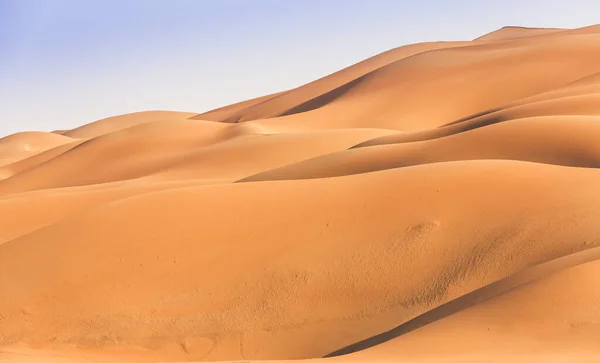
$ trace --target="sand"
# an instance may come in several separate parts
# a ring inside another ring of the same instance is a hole
[[[147,111],[107,118],[70,130],[19,133],[0,140],[0,362],[187,362],[247,360],[337,362],[600,362],[600,143],[600,25],[577,29],[539,29],[507,27],[471,41],[422,43],[397,48],[300,87],[206,112]]]

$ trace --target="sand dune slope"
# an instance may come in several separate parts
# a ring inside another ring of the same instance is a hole
[[[548,34],[557,33],[555,32],[565,31],[565,29],[541,28],[531,28],[515,26],[507,26],[498,30],[477,38],[476,40],[506,40]]]
[[[23,133],[14,134],[0,139],[0,167],[14,163],[58,146],[76,142],[71,138],[51,133],[39,132],[21,132]]]
[[[0,362],[165,362],[239,360],[354,362],[478,362],[597,361],[600,357],[600,110],[600,26],[569,30],[508,27],[470,41],[414,44],[393,49],[306,85],[202,113],[146,111],[103,119],[71,130],[20,133],[0,139]]]
[[[438,42],[416,44],[400,47],[378,55],[323,78],[289,91],[244,102],[196,116],[196,118],[233,122],[237,122],[292,114],[317,108],[331,102],[341,95],[363,76],[382,67],[415,55],[432,50],[456,47],[469,44],[469,42]]]
[[[75,345],[88,350],[125,346],[153,350],[158,356],[183,354],[194,359],[248,358],[252,359],[317,357],[390,328],[447,301],[530,266],[599,245],[600,236],[597,231],[600,183],[594,170],[580,169],[577,173],[561,167],[500,161],[438,164],[342,178],[274,184],[260,183],[171,189],[116,201],[72,217],[0,245],[0,271],[3,278],[1,289],[14,291],[0,299],[4,342],[46,347]],[[44,269],[44,275],[32,274],[32,265]],[[399,182],[414,186],[408,189],[392,187]],[[283,208],[279,201],[285,197],[290,208]],[[464,192],[479,188],[464,200]],[[571,187],[569,194],[557,192]],[[19,290],[10,288],[18,280]],[[518,201],[507,197],[520,194]]]
[[[496,107],[560,87],[599,72],[600,67],[595,60],[600,56],[600,29],[583,33],[567,31],[547,36],[541,41],[531,37],[499,42],[481,40],[464,43],[434,43],[436,47],[425,44],[418,48],[400,48],[377,57],[368,60],[325,78],[252,106],[235,114],[224,117],[222,121],[245,121],[261,119],[257,123],[290,122],[299,127],[349,127],[378,127],[409,131],[421,130],[439,126],[451,121],[489,110]],[[291,100],[283,105],[284,98]],[[307,117],[291,117],[300,114]],[[310,89],[310,96],[305,96]],[[379,66],[374,69],[372,64]]]
[[[183,120],[197,115],[193,113],[166,111],[146,111],[111,117],[96,121],[82,126],[72,130],[65,130],[60,132],[62,135],[81,138],[92,138],[124,129],[130,127],[154,121],[177,120]]]
[[[533,351],[550,360],[581,361],[594,361],[600,357],[596,348],[600,345],[600,291],[599,287],[600,275],[600,252],[597,248],[546,263],[471,293],[427,313],[384,334],[369,339],[345,350],[355,350],[368,346],[372,346],[352,355],[352,359],[370,359],[375,360],[393,357],[409,361],[440,360],[450,356],[465,362],[488,361],[505,361],[528,355]],[[458,334],[462,339],[455,339]]]
[[[424,164],[450,161],[488,159],[518,160],[568,166],[595,168],[600,167],[600,148],[597,137],[600,133],[600,116],[546,116],[542,117],[525,118],[479,128],[444,137],[415,142],[408,142],[350,149],[271,170],[243,179],[241,181],[280,180],[319,178],[346,175]]]

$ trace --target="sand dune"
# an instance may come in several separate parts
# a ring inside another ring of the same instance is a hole
[[[51,133],[39,132],[21,132],[23,133],[14,134],[0,139],[0,167],[11,164],[35,155],[58,146],[68,144],[76,140],[70,138]]]
[[[99,120],[82,126],[72,130],[67,130],[59,131],[62,135],[79,138],[93,138],[125,129],[134,126],[155,121],[170,121],[183,120],[191,117],[195,115],[194,113],[167,111],[146,111],[111,117]]]
[[[600,250],[595,248],[542,264],[470,293],[430,311],[392,330],[331,354],[332,356],[358,352],[353,358],[395,357],[408,360],[439,359],[447,355],[460,357],[464,361],[476,361],[492,355],[499,361],[509,360],[532,351],[543,352],[544,356],[573,360],[598,358],[597,348],[600,343],[600,338],[594,325],[598,325],[599,307],[589,303],[600,298],[598,274]],[[544,309],[538,309],[541,301],[552,302]],[[458,331],[464,338],[456,342],[455,336]]]
[[[507,40],[519,38],[528,37],[547,34],[553,34],[557,32],[565,31],[565,29],[551,28],[533,28],[514,26],[507,26],[498,30],[477,38],[476,40],[484,40],[488,41],[493,40]]]
[[[320,178],[347,175],[431,163],[465,160],[492,159],[517,160],[568,166],[596,168],[600,166],[600,146],[597,141],[597,136],[600,132],[600,116],[543,116],[545,117],[525,118],[478,128],[444,137],[426,140],[351,149],[271,170],[244,179],[241,181],[278,180]]]
[[[600,26],[570,30],[507,27],[471,41],[414,44],[394,49],[300,87],[202,113],[148,111],[107,118],[70,130],[19,133],[0,140],[0,362],[159,362],[256,360],[333,362],[337,361],[476,362],[595,361],[600,359],[600,143]]]

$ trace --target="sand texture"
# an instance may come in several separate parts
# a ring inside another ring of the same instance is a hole
[[[600,31],[600,25],[576,29],[539,29],[507,27],[471,41],[423,43],[396,48],[300,87],[202,113],[166,111],[147,111],[107,118],[70,130],[18,133],[0,139],[0,362],[134,362],[271,361],[312,360],[316,363],[389,362],[600,362]]]

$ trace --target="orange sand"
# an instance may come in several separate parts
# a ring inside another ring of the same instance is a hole
[[[600,114],[600,25],[572,30],[507,27],[472,41],[415,44],[394,49],[301,87],[199,114],[163,111],[149,111],[108,118],[71,130],[19,133],[0,140],[0,362],[167,362],[237,360],[314,360],[318,362],[600,362]]]

